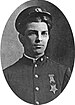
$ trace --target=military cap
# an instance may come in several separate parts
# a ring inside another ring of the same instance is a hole
[[[15,27],[18,32],[22,34],[24,33],[26,24],[31,20],[34,22],[34,19],[36,17],[44,17],[43,21],[44,19],[44,22],[48,23],[49,21],[49,25],[51,25],[52,19],[52,18],[51,14],[44,9],[38,6],[31,6],[33,7],[29,7],[25,9],[22,11],[21,12],[17,17],[15,23]],[[34,17],[34,18],[33,18],[33,17]]]

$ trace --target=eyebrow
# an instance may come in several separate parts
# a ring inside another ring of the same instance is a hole
[[[25,30],[28,32],[34,32],[32,31],[37,32],[38,32],[38,30]],[[46,31],[41,31],[44,32],[48,32],[48,30],[44,30]]]
[[[32,32],[35,31],[33,32],[37,32],[37,30],[27,30],[27,31]]]
[[[48,30],[44,31],[41,32],[48,32]]]

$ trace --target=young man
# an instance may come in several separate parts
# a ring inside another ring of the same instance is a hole
[[[7,81],[9,85],[16,95],[26,102],[37,105],[42,104],[49,102],[55,98],[59,95],[66,85],[70,77],[70,76],[71,73],[70,68],[65,67],[65,66],[55,62],[48,57],[47,57],[45,53],[47,49],[48,43],[50,39],[50,31],[52,27],[52,17],[50,13],[45,10],[41,9],[41,7],[35,6],[31,7],[30,7],[22,11],[18,16],[15,22],[15,27],[16,29],[19,33],[19,39],[20,41],[23,45],[24,49],[24,53],[22,58],[14,64],[4,70],[4,74]]]

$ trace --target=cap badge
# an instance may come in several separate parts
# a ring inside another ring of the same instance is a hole
[[[42,12],[41,8],[36,8],[35,11],[38,12]]]

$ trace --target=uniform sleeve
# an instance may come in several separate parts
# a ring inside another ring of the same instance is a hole
[[[7,82],[9,82],[9,74],[7,70],[3,70],[4,75]]]
[[[71,69],[68,67],[65,73],[63,82],[62,86],[61,91],[63,91],[67,84],[70,78],[71,74]]]

